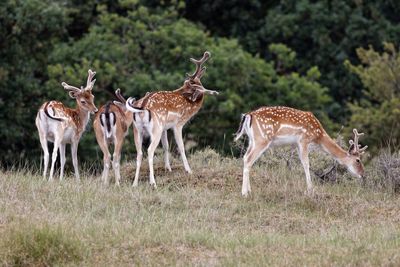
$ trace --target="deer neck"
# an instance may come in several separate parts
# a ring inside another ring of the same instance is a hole
[[[77,129],[79,133],[82,133],[86,126],[89,120],[90,116],[90,112],[80,107],[79,103],[74,111],[73,119]]]
[[[204,100],[204,94],[202,94],[196,101],[192,101],[188,100],[187,104],[191,106],[192,114],[191,116],[195,115],[201,108],[203,104]]]
[[[334,157],[339,163],[344,164],[345,160],[348,156],[348,152],[343,149],[333,140],[325,133],[320,140],[320,144],[324,150]]]

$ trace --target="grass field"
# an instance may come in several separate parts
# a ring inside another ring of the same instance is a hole
[[[124,180],[121,187],[103,186],[98,177],[87,174],[77,183],[71,176],[62,181],[47,182],[39,175],[26,170],[0,173],[0,266],[76,266],[123,266],[134,265],[149,266],[160,265],[197,266],[264,266],[268,265],[309,266],[400,266],[400,197],[388,190],[361,185],[359,181],[351,179],[346,175],[341,178],[340,182],[320,184],[314,179],[317,189],[314,197],[309,197],[304,194],[306,186],[302,167],[295,161],[289,171],[284,160],[267,155],[256,164],[251,172],[252,194],[248,199],[241,197],[241,159],[223,158],[210,149],[191,155],[188,159],[195,174],[187,175],[184,171],[181,162],[174,158],[172,174],[164,171],[161,154],[156,160],[156,178],[158,189],[152,190],[148,184],[147,165],[145,161],[138,189],[130,186],[134,168],[131,162],[123,167]],[[369,172],[375,174],[374,167],[369,167]]]

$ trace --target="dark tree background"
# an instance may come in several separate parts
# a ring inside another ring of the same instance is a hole
[[[232,134],[236,131],[241,113],[254,109],[262,105],[287,105],[314,112],[330,132],[337,130],[341,125],[363,127],[372,138],[367,139],[371,148],[378,148],[384,143],[396,145],[400,132],[393,130],[398,120],[394,114],[399,110],[397,72],[390,76],[387,69],[398,69],[397,47],[400,39],[400,2],[392,0],[353,0],[245,1],[197,0],[177,1],[131,0],[62,0],[5,0],[0,3],[0,128],[1,165],[8,167],[18,162],[39,162],[41,151],[34,123],[37,109],[45,100],[58,99],[70,106],[76,105],[61,88],[61,81],[78,85],[84,83],[88,67],[96,70],[95,100],[98,107],[113,98],[113,91],[119,87],[125,95],[139,97],[149,91],[177,89],[183,82],[186,73],[194,69],[188,57],[199,57],[206,49],[213,53],[203,80],[206,87],[220,91],[220,96],[207,98],[204,107],[185,129],[186,140],[191,140],[195,148],[210,146],[222,152],[231,153]],[[90,125],[79,147],[79,156],[81,161],[95,161],[101,159]],[[131,136],[125,149],[130,153],[134,151]],[[388,142],[389,135],[378,130],[387,128],[393,141]],[[389,90],[393,94],[382,100],[381,95]],[[378,81],[394,86],[380,86]],[[386,120],[390,116],[391,129]]]

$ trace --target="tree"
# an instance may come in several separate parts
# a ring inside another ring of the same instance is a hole
[[[363,140],[367,144],[372,147],[371,151],[375,153],[379,147],[389,145],[393,147],[398,147],[400,139],[400,123],[399,119],[400,111],[400,56],[393,43],[383,43],[384,52],[380,53],[374,50],[370,45],[368,49],[360,48],[357,49],[357,54],[362,64],[358,65],[353,65],[347,60],[345,64],[350,71],[358,76],[366,89],[365,94],[365,99],[349,104],[352,115],[350,119],[349,125],[353,127],[357,127],[367,134]]]
[[[341,0],[330,1],[332,0],[266,1],[240,1],[188,0],[186,7],[182,14],[190,20],[201,22],[215,35],[238,38],[240,44],[248,51],[255,55],[259,55],[268,61],[272,58],[271,52],[266,48],[272,43],[283,43],[298,53],[295,68],[301,72],[305,72],[314,66],[318,67],[321,73],[320,83],[329,89],[329,95],[334,99],[325,110],[335,120],[344,123],[349,112],[345,103],[361,98],[362,86],[359,81],[346,70],[343,64],[344,60],[348,59],[355,64],[359,62],[354,49],[364,44],[379,46],[383,41],[400,42],[400,27],[398,14],[400,6],[398,1],[386,0],[381,1],[371,0],[355,1]]]
[[[7,0],[0,3],[0,86],[1,90],[0,101],[0,145],[2,152],[0,158],[1,163],[9,165],[33,155],[38,156],[37,143],[32,133],[34,129],[34,111],[41,105],[40,101],[50,93],[44,89],[43,83],[47,78],[46,66],[48,62],[47,53],[64,32],[66,21],[65,11],[58,4],[51,1],[33,0]]]
[[[205,28],[179,16],[178,11],[182,1],[175,1],[165,8],[147,7],[139,0],[107,1],[90,1],[82,10],[88,13],[86,18],[75,10],[81,10],[82,1],[76,0],[53,2],[41,2],[36,0],[18,1],[8,0],[0,9],[1,20],[4,27],[0,28],[1,52],[0,72],[2,93],[0,101],[0,133],[2,149],[9,153],[2,153],[0,161],[11,165],[15,160],[34,159],[39,163],[40,147],[34,123],[34,117],[39,106],[46,100],[56,99],[72,107],[74,102],[62,88],[59,82],[66,81],[71,84],[82,84],[89,67],[97,71],[97,81],[93,91],[96,97],[95,102],[99,106],[114,98],[113,91],[120,87],[125,96],[142,97],[147,91],[172,90],[181,86],[185,78],[185,73],[194,70],[189,57],[197,57],[208,49],[212,54],[203,82],[206,87],[220,91],[221,95],[216,98],[207,97],[205,105],[185,131],[187,140],[195,141],[197,147],[210,146],[220,150],[229,150],[232,133],[236,131],[240,118],[240,114],[264,105],[287,105],[315,112],[325,125],[333,126],[323,111],[331,101],[327,93],[328,89],[318,82],[320,74],[316,66],[297,73],[296,53],[281,43],[267,47],[275,57],[267,62],[258,56],[246,52],[236,39],[212,37]],[[85,161],[91,161],[101,158],[90,126],[79,145],[79,159]],[[133,146],[127,142],[131,152]]]
[[[194,119],[186,133],[200,147],[210,145],[219,149],[223,147],[224,137],[228,139],[225,144],[228,149],[232,134],[236,129],[242,112],[248,111],[262,105],[288,105],[314,111],[330,126],[333,126],[323,112],[330,99],[327,95],[327,90],[317,82],[320,74],[317,68],[311,68],[304,76],[292,71],[295,60],[295,53],[281,43],[270,47],[277,56],[277,60],[285,62],[277,70],[274,61],[267,62],[244,51],[236,40],[221,38],[212,38],[201,28],[168,10],[155,12],[141,5],[131,4],[123,7],[127,10],[119,14],[107,11],[105,7],[98,6],[98,23],[90,27],[88,33],[77,41],[62,44],[53,51],[51,58],[54,63],[49,66],[49,87],[55,86],[62,77],[71,81],[83,75],[77,75],[91,66],[98,71],[97,98],[102,102],[112,98],[112,92],[119,87],[127,95],[139,97],[150,91],[177,89],[183,82],[185,73],[193,68],[188,59],[193,56],[200,55],[206,50],[211,51],[212,55],[204,80],[205,87],[221,91],[221,96],[217,98],[207,97],[205,106]]]

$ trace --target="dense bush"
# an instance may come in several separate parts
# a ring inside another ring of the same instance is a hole
[[[41,42],[47,44],[37,51],[31,51],[34,56],[26,55],[33,63],[26,67],[26,74],[17,70],[12,72],[10,63],[4,64],[2,68],[7,75],[4,86],[7,90],[7,101],[2,97],[1,113],[7,115],[1,122],[12,127],[3,127],[0,134],[7,138],[0,138],[2,147],[11,153],[1,155],[3,162],[9,163],[16,159],[35,158],[40,154],[40,147],[36,137],[32,133],[36,131],[33,121],[37,109],[43,101],[51,99],[61,100],[70,106],[74,105],[60,85],[61,80],[76,85],[84,83],[87,69],[92,68],[97,71],[97,82],[94,89],[96,104],[100,105],[113,97],[114,90],[119,87],[126,96],[142,97],[147,91],[172,90],[182,85],[186,72],[191,72],[195,66],[189,62],[189,57],[198,57],[206,50],[211,51],[212,57],[207,64],[208,69],[202,83],[207,87],[221,92],[218,98],[208,97],[204,107],[185,131],[187,139],[191,139],[200,147],[209,145],[218,149],[229,151],[232,134],[239,124],[240,114],[262,105],[287,105],[313,111],[330,128],[332,124],[325,114],[323,109],[331,100],[327,93],[328,89],[320,85],[318,81],[320,74],[317,67],[313,67],[303,73],[295,72],[292,67],[296,59],[295,53],[283,44],[270,45],[270,51],[276,55],[276,60],[268,62],[243,50],[235,39],[217,38],[210,37],[205,29],[179,16],[174,10],[167,9],[159,10],[150,9],[134,1],[121,1],[116,8],[110,4],[94,5],[92,13],[93,19],[83,35],[75,38],[67,38],[75,13],[67,6],[55,3],[46,8],[59,12],[58,24],[54,22],[51,27],[60,32],[63,38],[56,38],[57,34],[36,32],[32,32],[31,39],[16,39],[20,41],[27,53],[32,40],[41,37]],[[80,158],[84,160],[97,160],[98,149],[92,131],[84,136],[80,148]],[[11,90],[13,81],[20,79],[20,94],[16,94]],[[21,7],[8,4],[9,12],[19,12]],[[47,13],[38,11],[30,16],[44,17]],[[12,49],[11,44],[4,47],[4,53]],[[31,77],[32,73],[37,73],[38,77]],[[21,97],[28,101],[20,101]],[[25,35],[30,33],[25,29]]]
[[[362,141],[368,144],[375,144],[371,149],[376,152],[379,147],[383,147],[390,146],[392,149],[397,148],[400,143],[400,122],[399,118],[400,110],[400,58],[398,51],[392,43],[384,43],[384,52],[380,53],[375,51],[373,47],[356,49],[362,64],[355,66],[346,61],[346,64],[351,71],[358,75],[365,88],[365,98],[350,105],[350,109],[352,113],[350,120],[350,125],[361,129],[367,133]]]
[[[398,41],[400,29],[395,22],[399,20],[394,16],[397,6],[389,1],[378,2],[372,1],[338,2],[301,0],[295,3],[251,1],[245,3],[220,1],[170,1],[134,0],[67,1],[7,0],[0,3],[0,91],[0,131],[1,163],[9,167],[17,161],[38,160],[41,151],[34,124],[35,113],[44,100],[58,99],[70,106],[74,105],[60,85],[61,80],[78,85],[84,83],[88,67],[97,70],[97,82],[95,86],[96,104],[100,105],[113,98],[113,91],[119,87],[126,96],[142,97],[147,91],[174,90],[182,84],[186,73],[195,67],[189,61],[189,57],[199,57],[206,49],[212,53],[204,80],[204,86],[221,92],[218,97],[208,97],[203,108],[185,130],[186,140],[191,140],[195,148],[208,145],[220,151],[231,152],[232,133],[238,128],[240,114],[264,105],[286,105],[314,112],[329,132],[351,116],[350,124],[360,127],[370,138],[365,140],[371,148],[378,147],[390,131],[396,137],[396,97],[389,101],[377,100],[360,90],[361,86],[369,87],[360,75],[363,85],[342,63],[349,58],[348,66],[357,65],[356,48],[371,43],[375,45],[387,40]],[[90,125],[80,144],[80,160],[93,161],[101,158]],[[380,136],[376,130],[386,128]],[[358,74],[355,67],[350,69]]]

